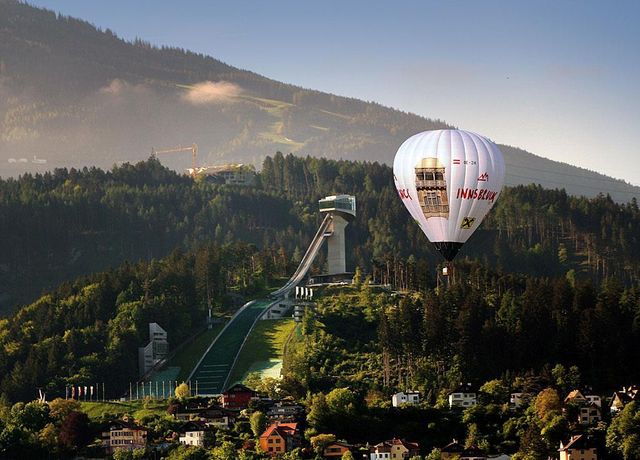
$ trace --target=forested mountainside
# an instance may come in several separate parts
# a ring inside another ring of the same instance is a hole
[[[103,31],[81,20],[63,16],[13,0],[0,0],[0,177],[16,176],[26,171],[39,172],[61,166],[71,167],[96,166],[107,168],[124,161],[145,160],[152,148],[197,144],[200,148],[199,164],[217,164],[223,162],[244,162],[259,165],[264,157],[278,151],[340,159],[376,161],[389,164],[402,141],[417,132],[448,127],[444,122],[394,110],[377,104],[328,94],[278,82],[248,71],[236,68],[210,57],[175,48],[157,48],[141,40],[130,43],[119,38],[108,29]],[[600,192],[609,193],[616,202],[627,202],[640,193],[638,187],[580,168],[546,159],[510,146],[501,146],[507,162],[507,184],[539,183],[548,188],[564,187],[568,193],[595,197]],[[164,157],[163,161],[178,169],[190,166],[189,154]]]
[[[149,342],[148,322],[159,322],[168,333],[173,346],[204,329],[210,301],[215,315],[229,313],[235,303],[230,301],[232,294],[245,296],[265,288],[270,276],[283,273],[287,263],[283,256],[269,251],[258,251],[254,246],[235,244],[220,247],[208,244],[187,253],[176,251],[164,259],[135,264],[126,263],[117,269],[67,283],[20,310],[11,318],[0,321],[0,392],[14,399],[30,399],[33,395],[35,381],[58,394],[71,381],[95,382],[98,377],[108,385],[111,398],[119,397],[133,380],[138,378],[138,348]]]
[[[98,169],[73,170],[60,169],[42,175],[0,180],[0,288],[4,313],[18,302],[30,302],[43,292],[75,277],[115,267],[126,261],[165,257],[177,246],[189,250],[206,241],[221,245],[239,241],[287,254],[291,261],[282,274],[291,273],[309,243],[319,222],[318,199],[338,192],[356,195],[359,215],[347,229],[349,267],[360,266],[377,281],[405,286],[432,283],[436,266],[441,260],[397,198],[390,168],[376,163],[341,161],[278,154],[265,160],[255,188],[218,185],[181,176],[152,159],[133,165],[128,164],[105,171]],[[478,260],[495,270],[539,276],[572,276],[600,281],[613,275],[626,285],[638,280],[640,252],[637,232],[640,216],[636,201],[621,205],[604,196],[591,199],[568,196],[564,191],[543,189],[534,185],[506,189],[485,221],[463,249],[458,259]]]
[[[625,288],[616,278],[608,278],[599,284],[565,275],[540,277],[500,273],[477,262],[465,261],[456,264],[457,275],[449,289],[423,284],[409,263],[410,286],[396,294],[374,292],[370,280],[358,275],[351,292],[324,292],[317,309],[308,309],[298,337],[289,345],[285,371],[287,387],[301,397],[308,391],[319,392],[346,386],[363,394],[409,387],[423,390],[429,403],[442,403],[445,394],[463,381],[477,384],[501,377],[511,385],[515,376],[533,394],[546,386],[553,365],[577,366],[586,383],[606,392],[623,382],[636,381],[640,376],[637,366],[630,365],[640,339],[640,293],[636,286]],[[137,348],[147,342],[147,323],[158,322],[167,329],[173,347],[190,335],[201,330],[209,299],[216,313],[229,312],[228,296],[232,294],[254,295],[266,286],[271,275],[283,275],[289,259],[275,250],[258,250],[253,246],[237,244],[222,246],[207,244],[187,253],[177,251],[164,259],[125,265],[119,268],[66,283],[0,322],[0,393],[11,400],[31,400],[36,388],[43,388],[53,397],[64,394],[65,385],[86,385],[104,381],[110,398],[119,397],[137,377]],[[354,439],[363,433],[360,429],[344,427]]]

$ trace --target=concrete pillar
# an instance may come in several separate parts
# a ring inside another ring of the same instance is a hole
[[[329,275],[345,273],[346,269],[345,233],[345,228],[349,222],[337,214],[333,214],[333,220],[331,225],[332,229],[332,235],[327,240],[328,249],[327,266]]]

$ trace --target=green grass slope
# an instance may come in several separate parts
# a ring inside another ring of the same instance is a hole
[[[230,384],[242,381],[252,372],[259,372],[262,376],[279,377],[283,362],[284,351],[286,343],[295,328],[295,321],[289,317],[284,319],[259,321],[245,342],[229,380]]]

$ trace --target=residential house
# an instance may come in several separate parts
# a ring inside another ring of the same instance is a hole
[[[419,455],[419,447],[417,443],[406,441],[402,439],[393,438],[393,439],[382,442],[372,447],[370,453],[370,460],[409,459],[410,458]]]
[[[370,460],[389,460],[391,457],[391,446],[385,443],[380,443],[370,448]]]
[[[609,406],[611,414],[614,414],[622,410],[627,403],[634,401],[640,401],[640,393],[637,386],[633,385],[634,386],[625,387],[623,386],[622,390],[614,392]]]
[[[398,407],[403,404],[416,405],[420,403],[420,392],[414,391],[409,391],[405,392],[401,392],[397,393],[392,396],[392,403],[393,407]]]
[[[194,406],[182,405],[180,404],[170,408],[172,414],[176,420],[182,421],[186,421],[198,419],[198,414],[203,408],[198,406]]]
[[[103,444],[108,454],[112,454],[117,450],[128,450],[130,451],[141,448],[145,448],[147,444],[147,429],[137,425],[128,421],[119,421],[110,422],[108,430],[102,433]]]
[[[293,449],[300,446],[301,442],[301,435],[297,423],[282,423],[274,422],[262,434],[259,439],[259,443],[262,450],[273,456],[291,451]]]
[[[206,448],[212,444],[214,436],[213,429],[204,422],[202,421],[188,421],[178,430],[179,434],[179,443],[185,445],[202,447]]]
[[[258,394],[253,390],[243,385],[238,383],[224,391],[221,398],[222,407],[226,409],[246,409],[251,401],[258,398]]]
[[[565,405],[570,404],[574,405],[578,408],[577,422],[582,425],[590,425],[598,422],[602,419],[601,408],[601,398],[596,395],[585,395],[577,389],[570,392],[564,400]]]
[[[294,419],[298,417],[303,415],[305,410],[303,406],[293,401],[282,400],[272,403],[266,412],[267,417],[271,419],[277,419],[281,420],[286,419]]]
[[[448,395],[449,408],[466,408],[475,406],[477,403],[477,393],[472,390],[471,384],[465,384],[467,385],[462,385]]]
[[[598,460],[598,455],[596,446],[591,438],[584,435],[576,435],[571,437],[568,443],[565,446],[561,441],[559,452],[560,453],[559,460]]]
[[[449,444],[441,449],[441,456],[442,460],[452,459],[461,460],[486,460],[487,458],[483,451],[475,446],[465,448],[454,439],[452,443]]]
[[[579,405],[581,405],[587,402],[587,400],[581,391],[577,389],[576,389],[572,391],[565,397],[564,402],[565,404],[572,403]]]
[[[573,403],[581,405],[594,403],[599,407],[601,407],[601,397],[597,395],[590,394],[584,393],[577,389],[572,391],[568,394],[564,400],[565,404],[569,403]]]
[[[509,405],[510,403],[510,408],[515,409],[519,408],[529,401],[531,397],[529,394],[522,392],[515,392],[510,394],[510,398]]]
[[[600,409],[602,405],[602,401],[600,396],[596,395],[585,395],[585,397],[588,403],[591,403],[597,405]]]
[[[337,441],[330,444],[326,446],[323,452],[323,458],[330,459],[341,458],[343,454],[347,452],[352,450],[353,446],[349,444],[342,442]]]
[[[225,409],[217,405],[203,406],[183,406],[179,405],[170,411],[177,420],[184,421],[200,421],[205,422],[209,426],[225,429],[229,429],[235,420],[239,412],[233,410]]]
[[[599,406],[594,403],[590,403],[581,406],[578,418],[578,422],[582,425],[590,425],[598,423],[602,419],[601,410]]]

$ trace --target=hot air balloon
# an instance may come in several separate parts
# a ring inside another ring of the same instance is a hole
[[[423,232],[447,261],[452,261],[462,246],[478,227],[498,198],[504,182],[505,167],[503,157],[497,146],[483,136],[467,131],[450,129],[427,131],[412,136],[401,145],[396,154],[393,166],[395,184],[402,201]]]

